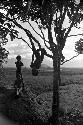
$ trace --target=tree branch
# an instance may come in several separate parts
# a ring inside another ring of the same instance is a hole
[[[22,40],[28,45],[30,49],[32,49],[30,45],[25,41],[27,40],[25,40],[21,37],[16,37],[17,39],[21,39]],[[48,57],[53,58],[53,56],[51,55],[46,53],[45,55]]]
[[[0,15],[1,13],[4,17],[5,18],[9,21],[12,22],[18,27],[23,30],[24,30],[28,37],[32,38],[39,46],[41,49],[41,46],[39,42],[31,33],[31,32],[23,27],[18,23],[17,22],[16,20],[10,19],[11,18],[4,16],[6,15],[0,12]]]
[[[80,55],[78,54],[69,59],[64,61],[64,62],[61,63],[61,65],[62,65],[67,62],[73,59],[78,56]]]
[[[53,53],[56,47],[57,49],[57,45],[53,42],[52,32],[51,31],[51,26],[53,18],[52,15],[50,15],[50,19],[48,29],[48,36],[50,47],[50,48]]]
[[[16,26],[23,30],[24,30],[28,37],[33,39],[39,46],[40,49],[41,47],[41,46],[39,42],[31,33],[31,32],[23,27],[18,23],[14,20],[9,18],[10,17],[6,17],[3,13],[4,17],[5,18],[9,21],[13,22]],[[28,43],[26,41],[26,39],[25,41],[22,37],[17,39],[21,39],[26,43],[27,43],[30,48],[32,49]],[[53,58],[52,55],[46,53],[45,55],[48,57]],[[2,14],[1,11],[0,13]]]
[[[32,35],[30,31],[24,28],[19,24],[15,21],[13,21],[15,25],[24,30],[28,37],[32,38],[39,46],[41,46],[38,40]]]
[[[68,37],[76,36],[81,35],[83,36],[83,32],[82,34],[70,35]]]
[[[83,30],[83,28],[81,27],[74,26],[76,27],[74,28],[81,29]]]
[[[67,10],[67,5],[65,6],[63,15],[62,14],[60,15],[61,16],[61,22],[60,24],[62,29],[62,26],[65,18],[66,10]],[[62,12],[61,13],[62,13]]]
[[[53,59],[53,56],[47,53],[45,54],[48,58],[49,57]]]
[[[76,11],[76,12],[72,20],[72,23],[70,25],[70,27],[69,27],[67,32],[65,33],[64,40],[66,40],[66,38],[67,38],[69,33],[70,33],[72,27],[73,27],[75,19],[76,19],[78,11],[79,11],[79,4]],[[74,12],[73,11],[73,13],[74,13]]]
[[[40,27],[39,29],[40,29],[43,36],[43,37],[35,30],[29,21],[28,22],[29,24],[35,33],[41,37],[44,41],[44,43],[47,48],[47,49],[51,50],[50,47],[49,48],[46,44],[47,41],[48,43],[50,42],[46,40],[42,31]]]
[[[44,43],[48,50],[49,49],[51,52],[50,46],[49,48],[46,44],[47,40],[46,42],[44,34],[41,28],[40,29],[43,36]],[[48,43],[49,43],[49,42],[48,41]]]
[[[67,38],[69,33],[70,33],[72,26],[73,28],[74,22],[72,22],[67,32],[66,34],[65,32],[65,36],[64,39],[66,39]]]
[[[35,33],[41,37],[43,40],[43,38],[34,28],[29,21],[27,21]]]

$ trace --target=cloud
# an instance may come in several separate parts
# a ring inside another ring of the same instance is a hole
[[[22,57],[24,58],[29,56],[29,59],[32,54],[32,51],[31,50],[28,46],[27,44],[22,41],[9,41],[5,46],[5,47],[9,52],[9,56],[7,57],[11,58],[15,58],[16,56],[17,55],[19,54],[24,56]],[[15,56],[14,57],[14,55],[15,55]]]
[[[18,43],[14,42],[8,42],[4,47],[7,49],[14,48],[12,47],[17,47],[18,45]]]
[[[13,54],[11,55],[10,53],[8,56],[8,59],[16,58],[17,55]]]

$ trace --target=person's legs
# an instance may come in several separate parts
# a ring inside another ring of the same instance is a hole
[[[22,77],[22,74],[20,70],[16,70],[16,78],[19,79],[17,78]]]

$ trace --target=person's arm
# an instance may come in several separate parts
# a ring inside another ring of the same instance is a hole
[[[17,66],[17,62],[15,62],[16,68]]]
[[[24,65],[21,61],[21,66],[25,66]]]

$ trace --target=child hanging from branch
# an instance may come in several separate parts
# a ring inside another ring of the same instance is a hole
[[[32,55],[32,61],[30,66],[31,68],[36,70],[39,69],[44,58],[44,56],[46,52],[44,48],[40,48],[42,47],[39,45],[39,49],[36,49],[33,42],[32,41],[31,37],[30,40],[32,47],[33,54]],[[34,59],[35,56],[35,61]]]
[[[30,40],[32,47],[33,54],[32,55],[32,61],[30,67],[33,68],[39,69],[40,65],[41,58],[40,53],[40,49],[36,49],[33,42],[32,43],[32,39],[30,39]]]

